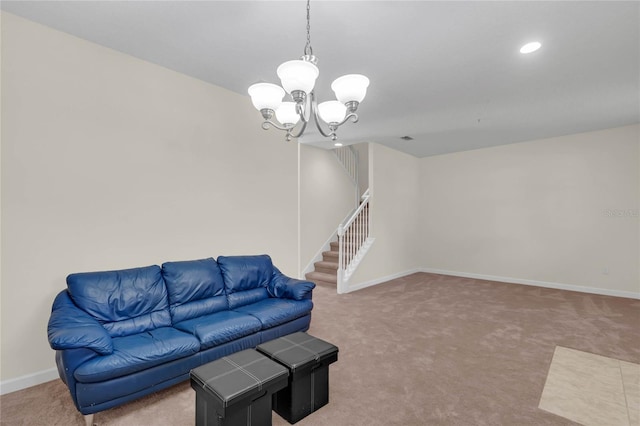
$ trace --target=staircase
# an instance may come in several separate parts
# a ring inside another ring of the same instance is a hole
[[[324,251],[322,254],[322,260],[314,263],[315,270],[305,275],[306,279],[311,281],[321,286],[328,286],[333,288],[337,288],[337,273],[339,265],[339,242],[330,242],[330,251]]]
[[[359,207],[336,229],[337,241],[331,241],[329,245],[330,251],[322,251],[322,260],[314,263],[314,271],[305,274],[305,278],[320,285],[336,288],[339,294],[347,291],[345,285],[374,241],[370,236],[369,195],[368,189],[363,196]]]
[[[363,195],[359,197],[358,172],[358,155],[352,146],[339,148],[334,150],[335,156],[351,179],[355,189],[355,208],[344,220],[316,254],[314,260],[320,259],[320,251],[323,259],[313,263],[314,270],[304,274],[307,280],[314,282],[318,285],[336,288],[338,293],[348,292],[348,281],[369,249],[374,240],[370,235],[371,223],[369,211],[370,190],[368,188]],[[310,271],[311,263],[304,270]]]

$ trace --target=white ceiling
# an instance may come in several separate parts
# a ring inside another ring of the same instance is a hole
[[[329,87],[332,80],[345,73],[363,73],[371,79],[369,91],[359,109],[360,120],[358,124],[346,123],[337,133],[344,143],[375,142],[421,157],[625,125],[640,122],[640,2],[454,1],[311,1],[311,40],[321,73],[315,88],[320,101],[334,98]],[[246,95],[247,86],[259,80],[278,83],[275,69],[280,63],[301,56],[305,42],[306,1],[2,1],[1,9],[57,29]],[[543,43],[542,49],[530,55],[519,54],[520,46],[533,39]],[[323,138],[311,133],[302,140],[311,144]],[[256,110],[256,121],[247,125],[260,126],[260,115]],[[398,139],[405,134],[414,138],[413,142]],[[321,141],[319,145],[332,147],[331,141]]]

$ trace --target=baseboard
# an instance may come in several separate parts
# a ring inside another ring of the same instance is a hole
[[[368,281],[352,286],[347,283],[347,288],[345,293],[349,293],[382,283],[388,281],[399,278],[419,272],[423,272],[421,268],[412,269],[387,276]]]
[[[0,382],[0,395],[2,395],[20,390],[54,380],[59,377],[57,368],[54,368],[45,370],[16,378]]]
[[[430,273],[462,277],[517,284],[572,291],[611,296],[636,299],[640,299],[640,293],[629,292],[616,290],[589,287],[560,283],[524,279],[509,277],[495,276],[480,274],[429,268],[421,268],[420,272]]]

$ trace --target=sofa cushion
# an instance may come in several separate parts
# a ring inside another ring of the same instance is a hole
[[[72,301],[69,296],[68,291],[64,290],[59,293],[54,302],[47,329],[49,342],[52,349],[56,350],[77,349],[85,348],[90,349],[102,355],[112,354],[113,350],[112,338],[104,327],[94,318],[84,311],[78,308]]]
[[[262,329],[270,328],[290,321],[308,314],[313,309],[313,302],[307,299],[303,300],[280,299],[276,298],[270,298],[234,309],[234,311],[251,315],[259,319],[262,325]]]
[[[142,333],[112,339],[114,350],[112,354],[104,356],[98,356],[79,366],[74,372],[74,376],[77,381],[87,383],[103,381],[123,376],[174,360],[188,356],[199,351],[200,345],[197,339],[193,336],[170,327],[164,327]]]
[[[131,335],[154,329],[171,325],[166,288],[159,265],[124,270],[70,274],[67,278],[67,283],[69,294],[76,305],[95,318],[104,326],[112,337]]]
[[[218,257],[218,262],[223,276],[227,294],[259,288],[266,288],[270,281],[273,273],[273,267],[271,259],[268,255],[257,255],[255,256],[222,256]]]
[[[172,319],[174,324],[186,320],[228,309],[228,303],[225,293],[224,282],[218,265],[213,258],[199,260],[172,262],[167,262],[162,265],[162,274],[166,283]]]
[[[266,288],[261,287],[255,289],[237,292],[227,296],[229,305],[229,309],[234,309],[238,307],[254,303],[268,298],[269,296],[268,292]]]
[[[213,314],[192,319],[175,324],[175,328],[189,333],[195,336],[199,339],[202,349],[206,349],[224,343],[255,333],[261,329],[261,322],[254,316],[232,311],[224,311]]]

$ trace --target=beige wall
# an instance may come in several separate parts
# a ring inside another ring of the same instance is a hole
[[[295,276],[298,267],[297,236],[297,146],[283,141],[281,132],[261,130],[259,117],[248,98],[2,12],[2,300],[2,354],[1,377],[4,381],[54,368],[54,353],[47,344],[46,328],[53,298],[65,285],[65,276],[70,272],[134,267],[166,261],[235,254],[269,253],[284,272]]]
[[[300,187],[301,255],[301,268],[304,269],[313,259],[315,255],[329,238],[337,230],[338,226],[355,207],[355,187],[334,154],[333,151],[300,144]]]
[[[381,145],[370,143],[369,148],[369,182],[373,192],[371,203],[372,236],[375,242],[348,283],[349,291],[376,283],[417,270],[421,266],[419,228],[419,181],[420,159],[394,150]]]
[[[426,158],[420,160],[420,187],[422,238],[422,265],[428,269],[560,284],[627,296],[640,293],[639,274],[639,244],[638,233],[639,183],[638,176],[639,126],[625,127]]]

